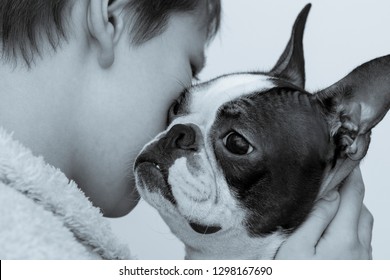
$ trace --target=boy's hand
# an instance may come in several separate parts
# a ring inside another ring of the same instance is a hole
[[[335,191],[317,202],[313,211],[308,218],[285,242],[280,248],[275,259],[372,259],[372,252],[371,243],[373,223],[373,218],[371,214],[363,204],[364,190],[364,184],[358,166],[349,176],[346,180],[339,193]]]

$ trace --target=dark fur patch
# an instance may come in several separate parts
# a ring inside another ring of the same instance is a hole
[[[309,94],[285,88],[275,88],[267,92],[253,94],[247,97],[237,99],[222,106],[219,111],[217,119],[212,128],[212,138],[216,159],[232,191],[242,205],[247,211],[247,216],[244,223],[251,235],[257,236],[269,233],[279,228],[290,229],[296,228],[305,218],[312,207],[321,183],[325,167],[329,160],[329,140],[326,123]],[[240,134],[254,147],[253,152],[245,156],[232,154],[224,146],[222,139],[232,130]],[[231,112],[234,107],[241,113],[232,116]]]

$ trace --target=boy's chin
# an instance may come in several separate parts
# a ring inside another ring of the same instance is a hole
[[[134,208],[138,203],[140,199],[140,196],[139,196],[137,191],[135,190],[134,189],[134,193],[125,197],[120,201],[113,207],[109,209],[104,210],[103,208],[102,210],[102,214],[103,212],[104,217],[115,218],[121,217],[126,215],[134,209]]]
[[[99,205],[96,203],[92,203],[96,206],[100,208],[104,216],[112,218],[121,217],[126,215],[133,210],[140,200],[140,196],[135,186],[135,182],[131,182],[126,188],[126,189],[121,191],[117,190],[115,196],[107,197],[103,197],[99,200],[105,204]]]

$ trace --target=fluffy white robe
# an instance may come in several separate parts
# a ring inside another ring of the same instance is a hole
[[[45,163],[41,157],[36,157],[29,150],[13,139],[11,135],[0,128],[0,259],[127,259],[131,258],[128,248],[119,242],[112,232],[109,225],[98,208],[94,207],[82,191],[59,170]]]

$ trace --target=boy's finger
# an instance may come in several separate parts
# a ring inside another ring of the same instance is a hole
[[[333,229],[338,231],[338,232],[342,231],[347,234],[352,234],[357,237],[357,232],[359,223],[360,215],[363,203],[364,193],[364,185],[360,170],[357,166],[351,173],[347,178],[344,183],[340,190],[340,205],[337,214],[331,224],[328,230],[330,231]]]
[[[294,232],[290,238],[294,239],[294,241],[303,242],[300,243],[314,248],[320,239],[323,233],[336,214],[339,206],[340,197],[338,191],[333,191],[323,198],[319,200],[305,222]]]

